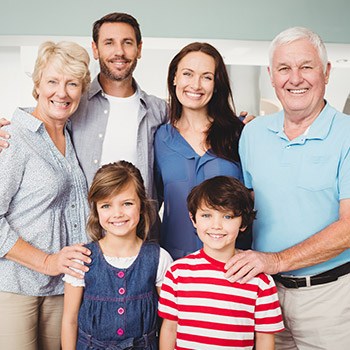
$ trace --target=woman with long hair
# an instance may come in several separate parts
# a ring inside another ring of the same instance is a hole
[[[219,175],[232,176],[242,181],[241,167],[238,152],[238,142],[243,126],[236,114],[228,74],[222,56],[213,46],[207,43],[194,42],[184,47],[173,59],[170,64],[168,74],[169,108],[170,123],[159,128],[155,137],[155,168],[159,200],[164,202],[164,210],[160,240],[163,247],[176,259],[186,255],[202,247],[202,245],[189,218],[186,202],[187,196],[193,187],[207,179]],[[238,242],[239,248],[248,248],[250,244],[250,239],[244,242]]]

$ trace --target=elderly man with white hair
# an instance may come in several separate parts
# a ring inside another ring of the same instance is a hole
[[[254,226],[253,251],[240,252],[233,257],[226,267],[230,269],[230,279],[244,282],[261,272],[273,274],[277,283],[286,329],[276,337],[276,349],[291,349],[306,350],[311,349],[346,350],[350,348],[350,117],[332,108],[324,98],[325,88],[328,82],[331,67],[324,44],[319,36],[306,28],[294,27],[279,34],[271,43],[269,71],[273,87],[283,107],[282,111],[275,114],[258,118],[245,127],[240,142],[240,153],[246,186],[254,191],[257,219]]]

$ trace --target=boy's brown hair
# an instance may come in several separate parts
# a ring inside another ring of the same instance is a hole
[[[187,203],[188,209],[195,223],[195,216],[198,209],[205,205],[216,210],[222,211],[222,210],[231,212],[237,217],[242,216],[242,228],[250,227],[256,217],[256,213],[250,191],[238,180],[232,177],[226,176],[216,176],[205,181],[193,188],[187,198]]]

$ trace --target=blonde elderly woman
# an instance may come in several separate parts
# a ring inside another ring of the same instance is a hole
[[[89,263],[88,251],[80,244],[86,241],[85,226],[87,210],[87,189],[86,180],[79,166],[71,140],[66,128],[68,119],[78,107],[82,95],[90,83],[89,56],[85,49],[74,43],[68,42],[46,42],[40,46],[33,74],[34,89],[33,94],[37,102],[35,108],[18,108],[13,116],[11,125],[6,127],[12,134],[11,147],[0,155],[0,349],[13,350],[60,349],[60,333],[63,304],[63,293],[62,272],[78,277],[69,267],[74,267],[86,271],[85,267],[73,261],[75,258]]]

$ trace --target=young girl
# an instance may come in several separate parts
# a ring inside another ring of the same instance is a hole
[[[155,243],[145,242],[154,215],[150,201],[146,198],[144,184],[139,170],[130,163],[123,161],[102,166],[96,174],[90,189],[88,197],[91,209],[88,225],[88,231],[93,241],[87,245],[91,252],[92,263],[88,264],[89,270],[82,281],[65,275],[64,310],[62,325],[62,350],[75,349],[127,349],[132,348],[153,350],[158,348],[158,342],[156,338],[157,324],[157,310],[158,294],[166,271],[172,260],[169,254]]]

